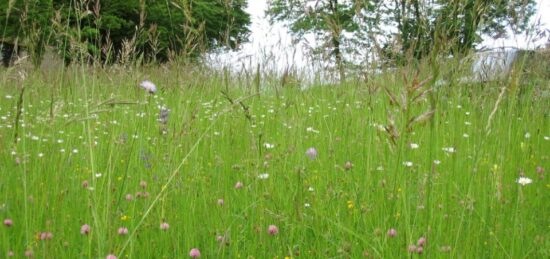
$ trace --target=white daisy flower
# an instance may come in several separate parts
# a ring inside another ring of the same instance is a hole
[[[532,179],[525,177],[521,177],[517,179],[516,182],[521,185],[524,186],[528,184],[531,184],[532,183]]]

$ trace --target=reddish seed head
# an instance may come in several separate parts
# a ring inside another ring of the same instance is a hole
[[[536,171],[539,175],[540,174],[544,173],[544,168],[540,166],[538,166],[536,167]]]
[[[133,199],[133,195],[131,194],[126,194],[125,199],[128,201],[132,201]]]
[[[33,256],[33,252],[30,250],[26,250],[24,254],[25,257],[32,257]]]
[[[344,169],[347,170],[351,170],[353,168],[353,164],[349,161],[347,161],[344,165]]]
[[[426,242],[426,238],[424,237],[420,237],[417,242],[418,247],[419,246],[423,246],[422,247],[424,246]]]
[[[219,242],[223,242],[224,241],[224,237],[222,235],[218,235],[217,237],[216,235],[216,240]]]
[[[84,188],[88,188],[89,186],[89,182],[86,180],[85,179],[82,183],[82,187]]]
[[[397,231],[393,228],[392,228],[388,230],[387,235],[390,237],[395,237],[397,235]]]
[[[105,258],[108,259],[116,259],[118,258],[114,255],[112,254],[107,255]]]
[[[416,248],[416,252],[419,254],[422,254],[423,252],[423,247],[420,246]]]
[[[90,233],[90,226],[87,224],[85,224],[81,226],[80,232],[82,235],[86,235]]]
[[[141,188],[145,189],[147,186],[147,182],[143,180],[141,180],[139,184]]]
[[[416,252],[417,248],[416,246],[411,244],[411,245],[408,246],[408,251],[409,253],[413,253]]]
[[[50,232],[41,232],[39,236],[40,240],[49,240],[53,238],[53,234]]]
[[[119,235],[124,235],[128,234],[128,229],[124,227],[120,227],[117,232]]]
[[[13,221],[11,219],[7,218],[8,219],[4,219],[3,224],[7,227],[11,227],[13,225]]]
[[[194,248],[190,250],[189,255],[190,257],[195,258],[199,258],[201,255],[200,250],[196,248]]]
[[[169,225],[168,223],[164,222],[160,224],[160,229],[164,231],[168,230],[170,226]]]
[[[277,226],[273,225],[269,225],[268,229],[268,233],[271,235],[275,235],[278,234],[279,231]]]
[[[242,186],[244,186],[242,182],[241,183],[240,181],[235,184],[235,189],[240,189],[244,187]]]

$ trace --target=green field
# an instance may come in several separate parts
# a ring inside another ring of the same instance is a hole
[[[547,84],[498,82],[465,85],[453,84],[435,87],[433,79],[417,89],[411,72],[379,74],[368,81],[352,81],[339,85],[314,85],[305,90],[295,87],[283,87],[266,79],[256,86],[253,78],[239,77],[227,78],[215,72],[197,72],[179,67],[127,69],[113,67],[103,71],[85,67],[46,72],[11,69],[0,70],[0,221],[0,258],[12,253],[16,259],[32,254],[35,258],[104,258],[110,254],[123,258],[187,258],[196,247],[204,258],[399,258],[412,257],[443,258],[550,258],[550,104]],[[157,94],[149,94],[137,85],[147,78],[159,87]],[[170,110],[168,117],[158,118],[162,107]],[[427,242],[417,244],[422,236]]]

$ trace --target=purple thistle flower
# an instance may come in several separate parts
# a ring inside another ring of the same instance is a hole
[[[307,149],[306,153],[305,153],[307,157],[308,157],[312,160],[316,159],[316,158],[318,154],[317,150],[315,148],[311,147]]]
[[[150,81],[149,80],[145,80],[141,82],[139,86],[150,93],[151,94],[152,94],[156,93],[157,89],[156,85]]]

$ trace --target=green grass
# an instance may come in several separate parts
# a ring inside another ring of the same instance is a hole
[[[329,87],[321,86],[302,91],[296,88],[266,89],[258,97],[246,79],[233,81],[229,88],[217,74],[185,73],[180,69],[154,69],[97,71],[85,68],[47,73],[31,72],[23,79],[16,70],[0,71],[0,220],[13,219],[13,227],[0,226],[0,258],[12,250],[17,259],[30,249],[36,258],[102,258],[111,253],[121,258],[186,258],[192,248],[199,248],[204,258],[334,258],[358,258],[367,253],[375,258],[427,257],[432,258],[548,258],[550,254],[550,181],[536,167],[549,171],[550,140],[549,99],[541,97],[534,85],[525,85],[523,91],[506,90],[486,131],[488,122],[500,92],[499,84],[440,87],[433,94],[436,106],[435,117],[423,125],[414,125],[411,132],[404,131],[403,122],[429,109],[429,102],[424,100],[404,111],[390,105],[383,86],[398,94],[405,83],[395,75],[380,76],[365,84],[351,84]],[[388,125],[389,114],[395,117],[400,136],[394,145],[379,125]],[[18,141],[14,142],[17,107],[20,89],[25,86]],[[166,134],[162,134],[157,112],[162,105],[171,109]],[[161,90],[155,95],[149,95],[136,85],[145,78],[151,79]],[[428,238],[422,255],[407,253],[408,247],[421,237]],[[250,119],[240,105],[231,106],[222,93],[222,89],[248,107]],[[534,182],[523,187],[517,183],[521,171]],[[317,148],[318,157],[312,161],[304,154],[309,147]],[[39,232],[52,232],[53,239],[40,241]],[[280,232],[272,237],[267,231],[269,225],[276,225]],[[92,230],[87,236],[80,233],[82,224],[89,224]],[[117,234],[118,227],[127,227],[130,233],[124,237]],[[167,232],[159,229],[162,222],[170,223]],[[392,227],[398,232],[394,238],[386,234]],[[350,171],[343,168],[347,160],[354,164]],[[148,192],[147,198],[136,197],[137,192]],[[241,189],[233,188],[239,180],[245,186]],[[226,242],[217,242],[217,235],[224,235]],[[454,147],[455,153],[444,152],[445,147]],[[273,149],[266,149],[264,143],[275,144]],[[270,174],[268,179],[258,179],[264,173]],[[134,196],[132,201],[125,200],[128,193]],[[140,188],[140,180],[148,184]]]

